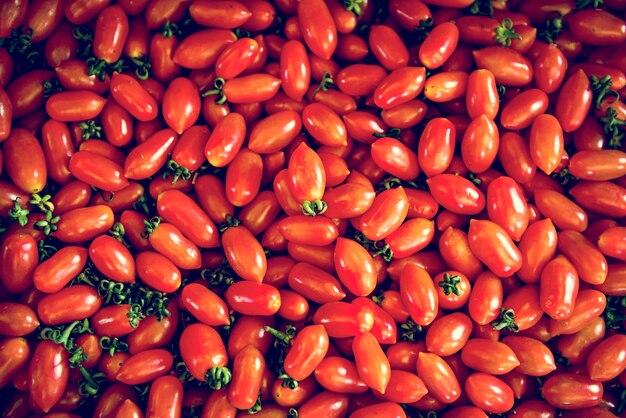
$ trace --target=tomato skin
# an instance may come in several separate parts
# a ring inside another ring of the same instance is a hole
[[[519,278],[526,283],[535,283],[539,282],[541,276],[541,272],[545,266],[554,256],[556,252],[557,242],[557,232],[551,220],[547,218],[532,223],[523,235],[518,247],[522,255],[522,266],[517,273]]]
[[[170,82],[163,97],[162,110],[163,117],[168,126],[180,135],[195,123],[200,114],[201,108],[201,103],[200,94],[194,83],[186,77],[178,77]]]
[[[508,373],[520,365],[520,363],[513,350],[501,342],[480,338],[470,338],[461,351],[461,357],[464,364],[469,367],[475,370],[493,375],[500,375]]]
[[[44,154],[41,145],[34,135],[22,128],[14,128],[9,136],[3,143],[4,165],[7,173],[14,184],[27,193],[36,193],[42,190],[46,183],[47,179],[47,169]]]
[[[8,337],[19,337],[29,335],[39,326],[40,322],[34,310],[27,305],[13,302],[0,302],[0,335]]]
[[[141,84],[131,76],[124,74],[120,74],[116,72],[112,75],[110,89],[111,95],[116,102],[138,120],[145,122],[153,120],[157,117],[158,111],[158,105],[156,101]]]
[[[573,334],[578,332],[591,322],[594,319],[599,316],[606,306],[606,296],[602,293],[594,289],[585,289],[579,291],[571,315],[566,319],[560,320],[550,319],[550,334],[554,336],[565,334]]]
[[[427,180],[431,193],[440,205],[452,212],[464,215],[475,215],[481,212],[484,208],[486,203],[486,199],[483,193],[467,179],[453,174],[441,174],[433,176]]]
[[[465,382],[465,390],[471,402],[475,405],[487,412],[494,413],[502,413],[512,409],[514,402],[514,395],[512,389],[502,380],[494,376],[483,373],[474,373],[469,376]]]
[[[130,385],[135,385],[150,382],[159,377],[169,372],[172,366],[173,360],[172,356],[168,351],[161,349],[151,349],[135,354],[128,358],[122,365],[115,376],[118,381]]]
[[[482,115],[472,120],[466,130],[461,141],[461,154],[466,167],[472,172],[477,173],[481,173],[485,171],[491,166],[497,155],[499,144],[499,135],[497,127],[486,115]]]
[[[88,250],[82,247],[74,246],[66,246],[61,249],[36,267],[33,273],[33,281],[36,288],[41,291],[47,293],[54,293],[59,291],[63,288],[75,277],[82,271],[88,259]]]
[[[494,75],[496,82],[506,86],[517,87],[527,85],[533,78],[533,68],[532,64],[526,57],[511,49],[501,46],[489,46],[472,52],[478,68],[485,68],[491,71]]]
[[[464,71],[453,71],[449,72],[445,72],[432,75],[425,81],[424,94],[427,99],[439,103],[451,102],[464,96],[466,92],[468,76]]]
[[[214,27],[226,29],[233,29],[241,25],[251,18],[252,14],[248,8],[239,2],[235,1],[221,1],[215,2],[202,0],[193,2],[189,8],[189,12],[193,20],[204,26]]]
[[[558,250],[568,258],[575,268],[579,275],[580,279],[594,285],[601,284],[605,281],[608,268],[606,259],[596,246],[578,232],[574,231],[561,231],[558,236]]]
[[[432,118],[426,125],[420,137],[418,144],[417,154],[419,166],[429,178],[443,173],[450,166],[454,152],[456,139],[456,130],[453,124],[447,118]]]
[[[184,193],[178,190],[168,190],[161,193],[157,199],[157,211],[164,221],[170,223],[179,228],[184,235],[200,248],[215,248],[220,245],[217,228],[213,222],[196,202]],[[179,210],[180,206],[184,206],[186,210]]]
[[[356,368],[359,376],[370,388],[383,393],[389,384],[391,377],[391,371],[389,361],[385,355],[375,337],[369,332],[357,334],[353,340],[352,344],[352,348],[354,355]]]
[[[30,396],[35,405],[46,413],[62,398],[68,384],[69,376],[68,352],[63,345],[57,344],[49,340],[39,342],[33,353],[28,369],[29,391]]]
[[[307,105],[302,112],[302,124],[310,135],[323,145],[334,146],[343,146],[347,145],[347,138],[346,127],[341,119],[331,108],[324,104],[318,102]]]
[[[493,273],[500,277],[507,277],[516,272],[521,268],[522,262],[521,253],[505,230],[494,222],[471,219],[468,234],[469,244],[472,251]]]
[[[302,42],[298,40],[290,40],[282,46],[280,54],[280,71],[282,83],[281,85],[283,90],[288,97],[296,101],[301,101],[309,88],[311,71],[306,49]]]
[[[571,315],[575,303],[579,285],[578,275],[573,265],[564,256],[560,255],[548,263],[544,268],[541,275],[540,302],[545,313],[552,318],[559,319],[566,319]]]
[[[273,286],[263,283],[261,283],[245,280],[233,283],[223,295],[228,305],[235,311],[245,315],[272,316],[280,309],[281,301],[279,291]]]
[[[398,229],[406,218],[408,211],[408,199],[403,187],[386,190],[375,197],[372,206],[363,214],[359,220],[359,228],[363,234],[369,239],[373,241],[383,239]]]
[[[504,228],[514,241],[520,241],[528,226],[529,220],[528,208],[523,191],[516,181],[509,177],[503,176],[494,180],[489,184],[487,192],[487,207],[490,220]]]
[[[589,79],[582,69],[579,69],[564,82],[558,96],[554,113],[560,124],[564,132],[573,132],[581,126],[591,107],[592,95]]]
[[[596,9],[589,9],[585,10],[580,10],[568,16],[568,26],[574,37],[590,45],[615,45],[623,43],[626,38],[626,22],[606,10]]]
[[[402,301],[409,312],[411,317],[416,324],[424,326],[430,324],[436,317],[438,309],[438,299],[436,289],[431,277],[426,270],[414,264],[407,264],[402,271],[400,278],[400,290]]]
[[[550,44],[544,49],[534,61],[533,65],[534,67],[535,81],[538,88],[542,90],[547,94],[551,94],[557,91],[561,86],[565,78],[567,66],[568,66],[567,60],[561,49],[554,44]]]
[[[4,141],[10,135],[13,116],[13,108],[10,97],[2,87],[0,87],[0,142]]]
[[[267,270],[267,260],[263,249],[258,241],[245,226],[235,226],[227,229],[222,236],[222,246],[224,249],[227,260],[237,275],[246,280],[257,282],[261,282]]]
[[[603,181],[616,179],[624,175],[623,171],[625,162],[624,158],[626,154],[618,150],[604,150],[600,151],[582,150],[573,155],[570,160],[568,168],[573,175],[581,179],[586,180]]]
[[[424,378],[424,382],[430,394],[439,400],[445,403],[454,403],[461,395],[461,388],[458,380],[453,370],[444,359],[435,354],[424,352],[420,352],[417,359],[416,368],[418,374]]]
[[[131,304],[121,304],[119,305],[115,305],[107,306],[101,309],[92,317],[90,322],[94,329],[95,334],[99,336],[106,336],[111,338],[120,337],[127,335],[134,331],[140,322],[134,325],[130,323]]]
[[[524,129],[530,126],[538,116],[544,114],[548,107],[549,101],[547,94],[540,90],[531,88],[521,92],[509,100],[503,108],[500,120],[503,127],[513,130],[517,130]]]
[[[229,312],[225,302],[216,294],[206,287],[199,283],[190,283],[183,288],[180,299],[182,304],[188,312],[201,322],[215,327],[230,324]]]
[[[119,5],[115,5],[104,8],[99,14],[96,21],[94,33],[93,50],[94,56],[107,62],[112,63],[118,60],[121,56],[123,51],[123,47],[129,32],[129,23],[127,15]]]
[[[82,320],[91,316],[99,310],[103,302],[102,298],[98,294],[96,289],[86,285],[77,285],[64,288],[56,293],[50,294],[41,299],[37,307],[38,316],[43,324],[50,325],[56,325],[68,323],[73,321]]]
[[[26,340],[20,337],[14,338],[7,338],[0,342],[0,359],[2,359],[2,366],[0,369],[0,388],[5,387],[18,372],[27,364],[31,354],[29,346]]]
[[[473,120],[481,115],[485,115],[489,120],[494,120],[500,107],[499,97],[498,97],[495,78],[494,74],[489,69],[478,69],[469,74],[467,81],[466,106],[469,117]]]
[[[225,188],[226,196],[229,202],[237,207],[242,207],[250,204],[259,193],[263,171],[263,162],[260,155],[251,151],[246,148],[242,148],[233,159],[226,171]]]
[[[552,376],[545,381],[541,393],[545,400],[551,405],[557,408],[564,409],[579,409],[597,405],[601,401],[603,394],[603,387],[602,383],[595,382],[586,376],[570,373],[560,373]]]
[[[343,299],[346,295],[342,289],[339,281],[332,275],[314,265],[302,262],[295,265],[290,271],[288,277],[288,283],[291,289],[304,296],[311,301],[321,304]]]
[[[123,175],[123,168],[118,164],[103,156],[93,152],[87,151],[77,151],[71,158],[69,164],[70,173],[79,180],[105,191],[117,192],[129,186],[129,182]]]
[[[396,139],[388,137],[384,137],[376,140],[372,145],[371,150],[372,158],[377,165],[391,175],[407,181],[414,179],[418,176],[420,169],[418,163],[418,158],[415,153],[400,141]]]
[[[33,282],[33,273],[38,263],[38,254],[37,243],[31,235],[19,233],[15,233],[7,236],[2,243],[0,250],[0,281],[6,290],[12,293],[20,293],[26,290]]]
[[[178,135],[172,129],[164,129],[156,132],[149,137],[143,142],[132,149],[126,157],[124,164],[124,176],[129,179],[138,180],[143,180],[153,175],[166,163],[169,152],[170,153],[178,139]]]
[[[160,348],[169,343],[175,335],[179,316],[178,310],[174,302],[171,302],[166,306],[171,314],[158,320],[156,316],[150,316],[143,319],[135,330],[129,334],[126,340],[129,346],[129,353],[132,355],[146,350]]]
[[[216,167],[223,167],[227,165],[234,159],[241,148],[245,139],[247,130],[245,121],[242,115],[233,111],[227,115],[217,123],[206,144],[204,149],[205,155],[210,164]]]
[[[336,50],[337,44],[337,28],[327,5],[323,0],[307,0],[303,2],[298,2],[297,11],[297,16],[300,29],[302,33],[303,40],[312,53],[321,58],[326,59],[330,59]]]
[[[107,231],[113,226],[114,220],[114,216],[112,210],[108,206],[102,205],[95,205],[73,209],[65,213],[61,219],[57,224],[57,230],[51,233],[52,236],[67,244],[78,244],[90,240]]]

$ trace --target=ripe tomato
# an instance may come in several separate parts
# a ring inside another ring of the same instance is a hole
[[[512,389],[502,380],[494,376],[484,373],[474,373],[469,376],[465,382],[465,390],[471,402],[475,405],[487,412],[494,413],[500,413],[505,412],[512,408],[514,404],[514,395]]]
[[[297,17],[304,41],[313,54],[324,59],[330,59],[334,53],[337,46],[337,28],[328,7],[324,1],[320,0],[307,0],[303,2],[298,2],[297,11]]]
[[[440,174],[428,179],[427,183],[434,198],[441,205],[452,212],[464,215],[474,215],[479,213],[484,209],[486,202],[484,194],[472,183],[463,177],[452,174]]]
[[[146,383],[154,381],[155,379],[168,373],[172,367],[173,359],[172,355],[168,351],[161,349],[151,349],[135,354],[126,359],[117,372],[115,378],[121,382],[130,385],[134,385]]]
[[[103,60],[108,63],[113,63],[119,60],[122,54],[123,47],[129,32],[129,23],[128,18],[124,10],[118,5],[113,5],[105,8],[98,14],[95,25],[93,45],[93,52],[95,57]]]
[[[31,354],[29,346],[25,338],[17,337],[15,338],[5,338],[0,344],[0,359],[2,359],[2,368],[0,368],[0,387],[5,387],[17,373],[27,365]]]
[[[28,369],[28,379],[29,383],[28,388],[31,399],[36,406],[46,413],[63,397],[69,380],[69,365],[68,361],[69,357],[67,350],[62,344],[57,344],[50,340],[45,340],[38,343],[33,353]]]
[[[358,374],[365,384],[374,390],[384,393],[389,384],[391,377],[391,370],[389,362],[376,339],[372,334],[368,332],[357,334],[353,340],[352,347]]]
[[[540,288],[540,302],[545,313],[551,317],[557,319],[567,319],[572,313],[578,292],[579,284],[578,275],[573,265],[564,256],[560,255],[555,258],[546,264],[541,273]]]
[[[468,115],[473,120],[481,115],[485,115],[489,120],[494,120],[498,113],[500,106],[500,101],[498,96],[495,77],[493,73],[487,69],[478,69],[469,74],[467,81],[466,106]]]
[[[454,372],[445,360],[436,354],[421,352],[418,356],[416,367],[418,375],[423,376],[426,387],[431,395],[442,402],[447,403],[455,402],[461,395],[461,388],[458,380]]]
[[[500,277],[507,277],[516,272],[522,267],[522,258],[520,252],[506,231],[494,222],[471,219],[468,233],[469,245],[471,250],[493,273]]]
[[[142,180],[147,178],[153,175],[163,167],[167,161],[168,156],[174,147],[179,135],[171,129],[162,129],[152,134],[143,142],[134,147],[126,156],[124,163],[124,176],[129,179]]]
[[[374,241],[384,239],[399,228],[406,218],[408,211],[408,198],[403,187],[399,187],[383,191],[375,197],[372,206],[362,215],[358,221],[360,230],[367,239]]]
[[[224,294],[225,299],[228,305],[235,311],[245,315],[250,315],[271,316],[279,311],[281,304],[280,293],[274,286],[263,283],[254,282],[254,281],[243,280],[235,283],[230,286]]]
[[[196,86],[192,81],[185,77],[178,77],[170,82],[163,97],[162,108],[162,114],[165,121],[170,128],[180,135],[195,123],[200,114],[201,106],[200,94]]]
[[[0,335],[10,337],[19,337],[29,335],[39,326],[40,322],[34,310],[27,305],[13,302],[0,302]]]
[[[580,409],[597,405],[602,400],[603,392],[603,387],[602,383],[596,382],[585,376],[571,373],[559,373],[550,377],[545,381],[541,391],[543,397],[549,404],[557,408],[566,409]]]
[[[13,183],[21,189],[28,193],[36,193],[42,191],[47,181],[47,169],[46,162],[42,147],[40,143],[33,134],[22,128],[13,128],[9,136],[3,143],[3,155],[6,171]]]
[[[438,309],[438,298],[436,289],[432,279],[426,270],[415,264],[407,264],[402,271],[400,279],[400,291],[403,303],[409,312],[411,317],[416,324],[424,326],[429,324],[435,319]]]
[[[39,256],[37,247],[37,243],[31,235],[19,233],[8,235],[0,247],[0,281],[6,290],[12,293],[20,293],[28,289],[33,282],[33,274],[37,266]]]
[[[512,349],[502,342],[479,338],[471,338],[466,343],[461,351],[461,359],[465,365],[475,370],[493,375],[500,375],[508,373],[520,365],[520,362]]]
[[[257,400],[261,386],[265,367],[265,360],[262,353],[258,349],[250,345],[238,352],[233,361],[233,373],[231,382],[228,389],[228,399],[231,405],[239,409],[248,409],[253,407]]]

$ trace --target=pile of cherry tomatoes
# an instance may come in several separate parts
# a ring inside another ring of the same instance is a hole
[[[380,418],[475,418],[493,416],[524,418],[601,418],[626,416],[626,101],[626,0],[5,0],[0,3],[0,404],[3,417],[25,417]]]

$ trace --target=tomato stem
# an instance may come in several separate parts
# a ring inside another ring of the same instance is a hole
[[[43,240],[43,239],[38,241],[38,243],[39,263],[41,263],[52,256],[52,255],[58,251],[58,249],[54,246],[50,244],[46,244],[45,240]]]
[[[247,413],[251,415],[255,414],[261,411],[262,409],[261,397],[262,393],[260,390],[257,399],[255,403],[252,407],[247,410]]]
[[[288,412],[287,418],[298,418],[299,415],[297,410],[294,408],[290,408]]]
[[[61,218],[60,216],[53,216],[53,211],[47,211],[45,214],[45,219],[36,222],[34,226],[38,229],[43,231],[44,235],[49,236],[53,232],[57,230],[57,224]]]
[[[224,290],[234,283],[234,273],[229,266],[223,266],[216,269],[205,269],[201,270],[200,277],[204,280],[208,281],[211,287],[216,287]]]
[[[190,179],[193,172],[186,168],[181,166],[177,162],[173,160],[169,160],[166,165],[166,169],[161,177],[166,180],[170,175],[174,175],[173,176],[171,183],[175,185],[180,178],[185,181]]]
[[[207,372],[205,376],[205,380],[210,388],[216,390],[222,389],[224,387],[231,381],[232,375],[230,371],[227,367],[223,367],[213,366]]]
[[[606,75],[600,79],[597,76],[593,75],[589,77],[589,78],[594,99],[595,108],[600,110],[601,103],[606,97],[613,96],[617,102],[620,98],[620,96],[618,92],[614,90],[611,90],[612,80],[610,75]]]
[[[563,24],[562,15],[556,11],[556,16],[552,18],[548,17],[544,23],[538,28],[537,38],[543,40],[547,43],[553,43],[557,40],[561,33],[563,29]]]
[[[275,339],[275,343],[284,347],[289,348],[291,344],[291,340],[295,337],[297,332],[295,327],[289,324],[286,328],[285,332],[280,331],[272,327],[268,326],[264,326],[265,331],[266,331],[273,335]]]
[[[363,11],[362,7],[365,2],[365,0],[343,0],[342,4],[344,8],[348,11],[352,12],[357,16],[361,16],[361,15]]]
[[[73,333],[79,334],[86,333],[93,333],[90,327],[87,319],[75,321],[64,327],[63,326],[55,327],[48,327],[44,328],[40,331],[39,338],[43,340],[50,340],[57,344],[61,344],[69,351],[73,349],[75,344],[74,338],[71,337]]]
[[[500,308],[500,313],[499,317],[495,320],[491,322],[491,324],[495,330],[507,330],[515,332],[519,332],[519,327],[515,323],[515,313],[513,309]]]
[[[279,374],[278,379],[282,379],[281,386],[283,387],[287,387],[293,390],[297,389],[299,385],[299,381],[296,380],[292,378],[286,373],[282,369],[282,373]]]
[[[146,317],[144,313],[142,311],[142,306],[141,306],[137,304],[132,304],[129,311],[126,315],[129,320],[129,322],[130,326],[134,329],[136,329],[138,325],[140,320],[144,319]]]
[[[445,295],[449,295],[452,293],[457,296],[460,296],[461,292],[458,286],[461,281],[461,277],[457,275],[452,275],[446,272],[442,281],[438,282],[438,285],[442,288]]]
[[[593,9],[601,7],[603,4],[603,0],[576,0],[576,10],[579,10],[587,8],[593,8]]]
[[[223,78],[219,77],[214,80],[214,89],[209,90],[203,93],[201,97],[206,97],[211,95],[215,95],[219,96],[215,99],[215,104],[224,104],[227,100],[227,99],[223,91],[224,85],[225,87],[226,82]]]
[[[27,208],[22,208],[19,203],[20,197],[16,197],[14,200],[14,207],[8,210],[8,214],[12,221],[17,221],[20,226],[23,227],[28,223],[28,216],[30,212]]]
[[[112,358],[116,352],[124,352],[128,351],[129,347],[127,343],[116,338],[111,338],[106,336],[100,337],[99,344],[100,348],[107,351]]]
[[[393,259],[394,253],[390,246],[382,241],[375,241],[373,244],[375,251],[371,255],[372,257],[381,256],[385,261],[389,262]]]
[[[417,342],[419,338],[419,335],[422,331],[422,327],[414,322],[410,317],[406,322],[400,325],[400,329],[402,330],[401,335],[401,341]]]
[[[236,218],[230,215],[227,215],[224,223],[220,224],[219,229],[221,233],[225,232],[228,228],[235,227],[240,225],[240,221]]]
[[[302,214],[309,216],[314,216],[322,214],[327,210],[327,203],[323,201],[319,200],[312,201],[305,200],[302,205]]]
[[[157,216],[156,216],[154,218],[153,216],[150,220],[146,220],[144,221],[145,229],[143,234],[142,232],[142,237],[147,238],[150,234],[154,232],[161,222],[161,218]]]
[[[96,124],[96,121],[92,119],[85,122],[80,122],[79,127],[83,132],[82,136],[81,136],[83,140],[88,140],[94,138],[101,139],[102,127]]]
[[[504,18],[501,23],[495,30],[495,41],[501,45],[507,47],[511,46],[511,39],[521,40],[521,36],[514,31],[512,20],[508,18]]]
[[[617,110],[613,107],[608,107],[606,111],[606,115],[600,119],[604,133],[609,141],[607,147],[611,149],[619,149],[623,146],[621,141],[624,137],[624,133],[621,127],[626,126],[626,122],[617,118]]]
[[[434,26],[434,22],[432,18],[429,18],[425,20],[420,20],[419,24],[414,30],[417,34],[418,39],[419,41],[423,41],[428,35],[433,28]]]
[[[469,8],[469,13],[473,15],[480,15],[484,16],[493,17],[494,11],[491,0],[475,0]]]
[[[45,80],[42,82],[43,90],[43,96],[44,98],[48,98],[54,94],[63,91],[63,89],[58,79],[59,78],[54,77],[50,80]]]

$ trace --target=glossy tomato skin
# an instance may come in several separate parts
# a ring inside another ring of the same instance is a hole
[[[363,234],[369,239],[373,241],[383,239],[398,229],[406,218],[408,211],[408,199],[403,187],[386,190],[375,197],[372,206],[359,218],[359,228]]]
[[[451,403],[457,400],[461,395],[461,388],[459,382],[452,369],[443,358],[431,353],[421,352],[418,356],[416,367],[418,375],[423,376],[425,384],[428,390],[434,397],[443,402],[447,403]]]
[[[28,193],[36,193],[41,191],[45,185],[48,177],[44,153],[41,145],[34,135],[22,128],[14,128],[9,136],[3,143],[3,149],[4,165],[7,173],[16,186]]]
[[[35,404],[45,412],[47,412],[62,398],[68,383],[69,375],[68,353],[63,345],[57,344],[49,340],[44,340],[39,343],[35,349],[28,369],[29,391],[31,398]]]
[[[96,205],[94,206],[84,207],[73,209],[65,213],[61,219],[57,224],[57,230],[50,234],[66,244],[76,244],[88,241],[107,231],[113,226],[114,220],[114,216],[112,210],[108,206],[102,205]]]
[[[102,298],[98,295],[96,289],[86,285],[74,285],[76,286],[67,287],[55,293],[45,296],[39,303],[37,309],[38,315],[42,322],[47,325],[56,325],[63,324],[78,320],[82,320],[91,316],[98,311],[103,302]]]
[[[0,302],[0,335],[10,337],[18,337],[25,336],[31,333],[39,326],[40,322],[35,311],[25,304],[12,302]]]
[[[183,386],[179,379],[174,376],[162,376],[155,379],[150,388],[146,413],[147,416],[155,416],[171,418],[178,418],[182,416],[183,400]]]
[[[562,409],[579,409],[594,406],[599,404],[603,395],[603,387],[602,383],[596,382],[585,376],[571,373],[561,373],[552,376],[546,380],[542,388],[542,394],[545,400],[552,406]]]
[[[197,88],[192,81],[185,77],[180,77],[171,81],[168,86],[163,97],[162,110],[163,117],[168,126],[180,135],[195,123],[200,114],[201,106],[200,94]]]
[[[168,155],[172,150],[178,139],[178,135],[171,129],[162,129],[152,134],[143,142],[134,147],[126,156],[124,163],[124,176],[129,179],[138,180],[143,180],[153,175],[161,169],[167,161]]]
[[[429,324],[435,319],[438,309],[438,299],[434,283],[426,270],[414,264],[408,264],[402,272],[400,279],[400,291],[403,303],[408,310],[413,320],[416,324],[424,326]]]
[[[363,333],[356,335],[352,343],[352,348],[355,359],[356,368],[361,379],[371,388],[380,392],[384,393],[391,379],[391,368],[388,360],[374,336],[370,333]]]
[[[571,314],[568,318],[562,320],[550,319],[550,333],[554,336],[564,334],[574,334],[586,327],[593,319],[597,318],[606,306],[606,296],[602,293],[594,289],[579,290],[574,307]]]
[[[589,79],[581,68],[564,82],[558,97],[555,109],[555,115],[562,127],[563,131],[568,132],[574,131],[580,127],[591,107],[592,95]]]
[[[88,250],[82,247],[76,246],[66,246],[54,254],[48,259],[38,265],[33,272],[33,281],[34,285],[39,291],[47,293],[54,293],[59,291],[65,287],[68,283],[82,271],[86,264],[88,259]]]
[[[37,244],[35,240],[31,235],[19,233],[8,235],[0,247],[0,281],[7,290],[12,293],[20,293],[26,290],[33,282],[33,272],[37,266],[38,256]]]
[[[465,383],[465,389],[469,398],[475,405],[488,412],[495,413],[499,413],[507,411],[513,407],[514,401],[514,397],[512,389],[503,381],[494,376],[483,373],[474,373],[468,377]]]
[[[172,355],[168,351],[161,349],[151,349],[135,354],[127,359],[120,367],[115,376],[116,380],[126,384],[133,385],[150,382],[159,377],[164,375],[170,371],[173,361]]]
[[[484,209],[486,202],[484,194],[472,183],[468,180],[460,176],[444,173],[432,177],[427,180],[431,193],[437,202],[445,208],[455,213],[466,215],[476,215]]]
[[[170,316],[165,316],[160,320],[155,316],[150,316],[142,320],[134,331],[129,334],[126,340],[129,346],[129,353],[132,355],[146,350],[160,348],[169,343],[175,335],[179,316],[178,310],[172,301],[167,306],[168,311],[170,312]]]
[[[531,62],[526,57],[511,49],[501,46],[489,46],[473,52],[474,58],[478,67],[488,69],[494,74],[496,82],[509,86],[515,87],[522,86],[529,84],[533,77],[533,67]]]
[[[540,301],[544,312],[552,318],[559,319],[567,319],[572,313],[578,292],[579,282],[577,273],[573,265],[564,256],[560,255],[545,265],[541,275]]]
[[[516,272],[521,268],[522,262],[521,253],[508,234],[500,226],[493,222],[489,221],[483,221],[471,219],[468,234],[469,244],[472,251],[492,272],[500,277],[507,277]]]
[[[4,339],[0,344],[0,359],[2,359],[2,366],[0,369],[0,387],[5,387],[11,380],[23,367],[27,365],[29,358],[30,360],[31,351],[27,342],[26,339],[20,337]]]
[[[129,75],[114,73],[111,79],[111,84],[110,89],[113,99],[138,120],[143,121],[151,121],[157,117],[158,107],[156,100],[151,96],[141,84]]]
[[[228,356],[220,335],[210,326],[203,324],[193,324],[185,328],[180,338],[181,355],[186,366],[191,374],[198,380],[205,381],[206,374],[212,367],[223,367],[227,365],[228,361]]]
[[[271,316],[279,311],[281,304],[280,293],[273,285],[246,280],[233,283],[224,294],[227,304],[235,311],[245,315],[250,315]]]

